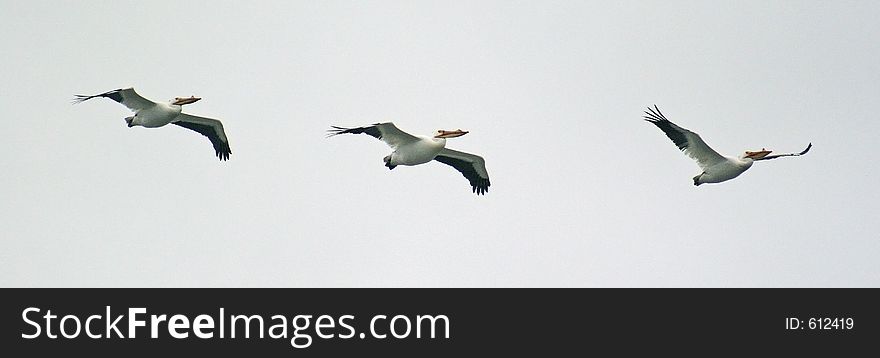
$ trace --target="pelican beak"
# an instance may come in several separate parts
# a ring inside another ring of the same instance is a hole
[[[450,138],[459,137],[469,133],[468,131],[463,131],[460,129],[456,130],[449,131],[445,130],[439,130],[438,133],[435,137],[436,138]]]
[[[200,100],[202,98],[192,96],[187,98],[185,97],[179,97],[175,98],[175,101],[171,104],[177,105],[181,105],[190,104]]]
[[[745,153],[745,157],[754,159],[755,160],[759,160],[763,158],[772,152],[764,149],[760,150],[762,151],[746,151]]]

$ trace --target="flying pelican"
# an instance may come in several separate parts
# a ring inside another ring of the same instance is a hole
[[[799,156],[808,152],[811,147],[811,142],[806,149],[799,153],[780,154],[770,156],[771,151],[763,149],[759,151],[746,151],[739,158],[722,156],[706,144],[698,134],[678,126],[667,119],[655,105],[653,109],[649,107],[644,119],[652,123],[662,130],[682,151],[696,161],[704,172],[692,178],[694,185],[698,186],[705,183],[720,183],[735,178],[751,167],[754,161],[773,159],[786,156]]]
[[[122,104],[134,112],[134,116],[125,118],[128,127],[139,126],[150,128],[161,127],[171,123],[197,132],[207,137],[212,143],[218,158],[223,161],[228,160],[231,150],[221,122],[218,120],[190,115],[182,112],[182,106],[193,103],[202,99],[197,97],[176,97],[168,103],[157,103],[142,97],[132,88],[114,90],[95,95],[77,95],[73,102],[77,104],[96,97],[106,97]]]
[[[328,137],[346,133],[355,134],[364,133],[381,140],[392,148],[393,152],[384,158],[385,165],[390,170],[399,165],[414,166],[435,160],[451,166],[460,172],[469,180],[473,192],[479,195],[487,193],[490,183],[483,157],[445,148],[447,138],[459,137],[468,133],[467,131],[458,130],[448,131],[439,129],[433,137],[425,136],[414,136],[400,130],[391,121],[358,128],[348,128],[333,126],[329,131]]]

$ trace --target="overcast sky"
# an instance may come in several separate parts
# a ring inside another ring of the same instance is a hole
[[[823,287],[880,286],[880,231],[877,151],[880,87],[880,3],[873,1],[632,1],[280,1],[276,2],[106,1],[1,1],[0,6],[0,144],[0,286],[319,287],[521,287]],[[357,126],[386,121],[414,134],[461,128],[471,133],[448,141],[448,147],[484,156],[493,185],[487,196],[474,196],[465,178],[438,162],[388,171],[381,162],[391,149],[365,134],[324,138],[329,125]],[[184,111],[223,120],[233,153],[229,162],[219,162],[206,138],[180,127],[127,128],[123,119],[131,112],[111,100],[102,98],[71,106],[73,94],[94,94],[129,86],[156,102],[193,94],[204,99]],[[654,103],[674,122],[697,133],[725,156],[763,148],[792,153],[814,143],[808,156],[760,162],[731,182],[693,187],[691,178],[701,171],[654,126],[640,119],[643,110]]]

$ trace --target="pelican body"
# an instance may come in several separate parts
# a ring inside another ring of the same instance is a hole
[[[654,124],[666,134],[678,147],[682,151],[696,161],[703,171],[699,174],[693,177],[693,184],[697,186],[709,183],[721,183],[737,177],[750,168],[755,161],[772,159],[787,156],[799,156],[808,152],[811,147],[811,142],[806,149],[799,153],[781,154],[769,156],[772,151],[763,149],[759,151],[746,151],[738,157],[722,156],[706,144],[698,134],[681,127],[669,121],[659,110],[655,104],[654,108],[649,107],[643,119]]]
[[[734,157],[729,157],[725,156],[724,160],[705,168],[702,173],[694,177],[694,185],[698,186],[707,183],[718,183],[733,179],[743,173],[751,167],[754,162],[753,158],[748,156]]]
[[[441,137],[439,136],[433,137],[417,135],[418,140],[412,141],[399,145],[390,155],[383,159],[390,170],[399,165],[412,166],[427,163],[433,160],[445,147],[447,137]],[[468,132],[464,132],[453,136],[459,136]],[[450,134],[449,138],[453,137]]]
[[[137,126],[142,126],[148,128],[154,128],[161,127],[170,123],[182,112],[182,105],[176,101],[171,103],[156,103],[152,106],[144,108],[136,112],[134,116],[126,118],[127,125],[130,127]]]
[[[156,128],[172,123],[197,132],[205,136],[211,141],[217,156],[220,160],[228,160],[231,150],[222,124],[219,120],[191,115],[182,112],[182,106],[196,102],[202,99],[197,97],[176,97],[168,103],[156,102],[151,101],[137,94],[133,88],[112,90],[98,95],[77,95],[73,103],[80,103],[96,97],[106,97],[124,105],[134,112],[133,116],[125,118],[128,127],[140,126],[148,128]]]
[[[348,128],[333,126],[329,131],[329,137],[341,134],[367,134],[383,141],[393,149],[392,153],[382,159],[389,170],[401,165],[410,166],[423,164],[435,160],[453,167],[460,172],[469,180],[473,192],[479,195],[485,194],[488,190],[490,183],[483,158],[479,156],[445,148],[447,138],[461,137],[469,132],[459,130],[438,130],[434,136],[415,136],[402,131],[390,122],[363,127]]]

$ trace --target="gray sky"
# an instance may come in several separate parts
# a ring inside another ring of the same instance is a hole
[[[0,79],[0,189],[0,286],[375,286],[778,287],[879,286],[880,282],[876,143],[880,129],[876,106],[880,88],[879,4],[874,1],[687,2],[397,1],[210,2],[150,1],[1,1],[0,6]],[[437,162],[387,171],[381,160],[391,149],[367,135],[324,138],[329,125],[358,126],[387,120],[414,134],[462,128],[471,134],[448,141],[448,147],[484,156],[493,184],[487,196],[476,197],[461,174]],[[205,98],[185,111],[223,120],[233,153],[229,162],[218,162],[207,139],[182,127],[127,128],[123,120],[131,112],[110,100],[98,99],[74,106],[69,101],[74,94],[91,94],[131,86],[153,101],[193,95]],[[643,108],[656,103],[671,121],[697,132],[716,150],[729,156],[764,147],[780,152],[800,151],[811,141],[815,147],[804,157],[761,162],[732,182],[694,187],[690,178],[700,171],[660,130],[640,119]]]

